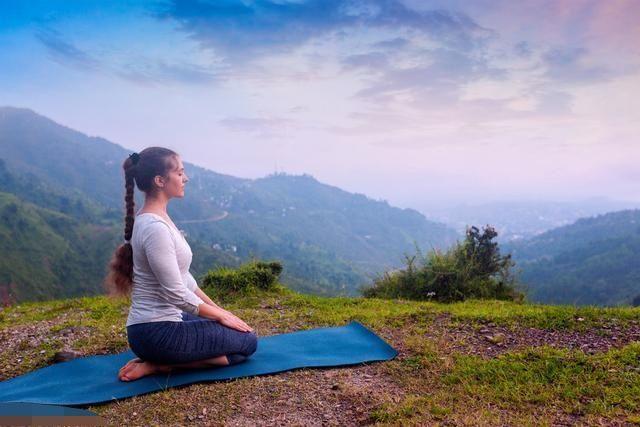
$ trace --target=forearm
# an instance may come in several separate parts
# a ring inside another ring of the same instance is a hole
[[[216,321],[220,320],[223,315],[228,312],[225,310],[218,306],[211,305],[207,303],[203,303],[198,306],[198,316],[209,319],[216,320]]]

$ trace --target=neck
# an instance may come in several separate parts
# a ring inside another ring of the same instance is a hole
[[[163,214],[168,215],[167,212],[168,199],[161,194],[157,197],[149,197],[145,198],[144,204],[140,210],[149,211],[162,212]]]

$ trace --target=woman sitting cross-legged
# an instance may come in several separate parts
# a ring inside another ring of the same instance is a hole
[[[191,247],[167,214],[167,204],[172,197],[184,197],[184,186],[188,181],[180,156],[170,149],[150,146],[139,153],[133,153],[124,161],[126,215],[125,222],[125,242],[115,251],[105,283],[112,294],[131,295],[131,306],[126,324],[128,340],[131,350],[139,357],[130,361],[120,369],[118,376],[121,381],[132,381],[149,374],[169,372],[177,368],[200,368],[240,363],[257,350],[257,334],[243,320],[214,303],[198,286],[189,269],[192,259]],[[146,195],[144,204],[134,217],[134,183]]]

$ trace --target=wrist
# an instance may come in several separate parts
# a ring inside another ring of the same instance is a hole
[[[218,321],[224,316],[225,312],[224,310],[217,306],[215,306],[205,303],[204,303],[199,306],[199,313],[200,317],[202,317]]]

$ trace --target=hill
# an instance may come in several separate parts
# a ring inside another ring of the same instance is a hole
[[[451,206],[436,205],[424,203],[415,207],[424,212],[428,219],[442,222],[462,232],[471,224],[478,226],[490,224],[499,232],[499,242],[507,242],[515,240],[527,239],[553,229],[571,224],[580,219],[610,212],[636,208],[640,205],[639,203],[619,201],[602,197],[570,202],[559,202],[539,200],[535,201],[498,201],[479,204],[462,204]]]
[[[104,266],[108,259],[107,249],[115,244],[115,233],[110,229],[79,222],[67,215],[22,201],[11,194],[0,192],[0,268],[0,295],[3,303],[10,303],[14,301],[41,300],[78,295],[95,295],[95,277],[104,274]]]
[[[626,210],[581,219],[573,224],[552,230],[530,239],[517,243],[513,242],[503,245],[503,251],[511,252],[522,272],[520,278],[529,288],[529,298],[539,302],[607,305],[630,304],[635,296],[640,295],[640,210]]]
[[[316,327],[342,325],[356,319],[377,333],[400,352],[393,361],[329,369],[303,369],[265,376],[210,383],[196,384],[87,408],[105,418],[110,425],[179,425],[190,423],[236,425],[277,424],[392,425],[628,425],[640,422],[640,308],[607,308],[531,305],[492,301],[471,301],[449,305],[424,302],[354,298],[332,298],[302,295],[280,287],[273,291],[221,304],[253,326],[260,337]],[[4,345],[0,358],[0,380],[8,379],[51,363],[54,353],[63,349],[75,350],[84,355],[117,353],[127,349],[125,322],[130,302],[125,299],[112,300],[99,296],[18,305],[0,310],[0,338]]]
[[[284,264],[283,281],[296,290],[322,295],[355,295],[360,284],[367,283],[375,273],[400,265],[402,252],[413,249],[415,242],[424,247],[445,247],[455,240],[457,233],[441,224],[428,221],[415,210],[394,208],[384,201],[372,200],[361,194],[353,194],[319,182],[309,175],[295,176],[278,174],[255,180],[244,179],[221,174],[184,162],[190,181],[184,198],[169,205],[169,213],[179,227],[186,231],[196,257],[234,265],[251,257],[280,259]],[[0,189],[42,207],[72,215],[87,224],[122,228],[124,209],[124,182],[121,165],[130,151],[103,138],[91,137],[56,123],[29,110],[6,107],[0,109],[0,152],[4,161],[3,174],[14,178]],[[203,265],[213,265],[194,261],[193,269],[198,276],[204,274]],[[11,269],[3,272],[10,283],[16,283],[15,274]],[[136,203],[139,208],[143,201],[140,192],[136,192]],[[96,276],[92,282],[98,290],[100,281]],[[112,251],[116,247],[112,244],[105,251]],[[23,253],[12,257],[29,256]]]

